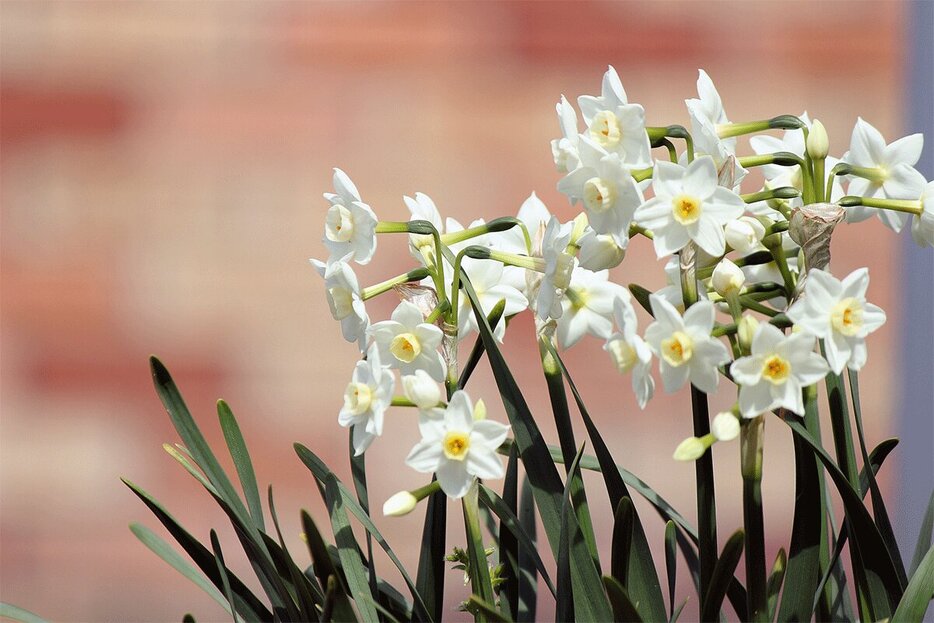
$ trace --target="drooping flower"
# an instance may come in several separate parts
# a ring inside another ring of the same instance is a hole
[[[552,153],[557,170],[563,173],[567,173],[575,169],[579,163],[579,156],[578,147],[579,137],[576,111],[562,94],[561,100],[556,106],[556,111],[562,132],[562,138],[551,140]]]
[[[887,144],[882,134],[874,127],[860,117],[857,121],[852,132],[850,150],[844,158],[845,162],[860,167],[879,169],[880,178],[871,180],[857,177],[850,181],[847,191],[849,195],[868,197],[883,197],[889,199],[914,199],[912,176],[923,148],[923,135],[918,133],[907,136]],[[858,222],[870,217],[875,212],[886,225],[898,233],[907,220],[907,214],[858,206],[847,209],[847,221]]]
[[[339,258],[349,258],[361,264],[368,264],[376,250],[376,236],[375,231],[378,220],[372,209],[362,201],[357,189],[351,180],[342,170],[334,168],[333,182],[336,193],[325,193],[324,196],[330,203],[326,218],[324,242],[330,253],[329,261]]]
[[[724,254],[725,246],[724,225],[740,217],[746,205],[740,197],[731,191],[718,185],[717,174],[713,161],[707,156],[697,158],[686,167],[673,163],[661,161],[656,162],[652,185],[656,196],[641,205],[635,212],[635,221],[653,232],[655,249],[659,258],[679,251],[692,240],[712,257]]]
[[[840,374],[845,366],[855,371],[861,369],[866,362],[867,352],[865,337],[883,325],[887,317],[882,309],[866,301],[865,296],[869,281],[868,269],[862,268],[853,272],[841,281],[829,273],[818,269],[809,270],[805,283],[804,295],[787,310],[787,316],[801,329],[824,340],[827,360],[835,374]]]
[[[604,348],[609,354],[619,373],[632,372],[632,386],[639,405],[643,409],[654,394],[655,383],[651,373],[651,349],[637,333],[638,320],[628,290],[623,289],[614,302],[613,309],[614,317],[619,331],[610,336]]]
[[[557,324],[557,337],[562,348],[569,348],[578,342],[586,333],[606,340],[612,332],[612,320],[614,300],[628,292],[622,286],[609,281],[607,270],[596,272],[577,267],[572,273],[570,284],[562,300],[563,312]]]
[[[641,105],[628,103],[626,95],[616,70],[611,65],[603,77],[601,96],[580,96],[577,101],[588,129],[584,135],[608,152],[618,154],[622,162],[629,167],[644,168],[651,164],[651,148],[645,126],[645,112]]]
[[[660,369],[665,389],[669,393],[677,390],[688,380],[702,392],[711,393],[715,391],[719,383],[718,366],[731,360],[729,354],[723,343],[711,337],[715,314],[714,305],[709,301],[699,301],[690,307],[682,317],[670,303],[653,294],[649,297],[655,320],[646,330],[645,337],[653,352],[660,360]]]
[[[803,388],[822,380],[829,370],[828,364],[821,356],[814,352],[815,336],[806,332],[794,333],[786,337],[779,329],[768,323],[760,323],[752,340],[750,355],[738,359],[731,365],[730,373],[740,387],[739,398],[739,407],[743,417],[752,418],[778,407],[783,407],[799,415],[804,415]]]
[[[616,153],[609,153],[589,138],[582,136],[580,143],[580,166],[558,182],[558,190],[567,195],[572,202],[582,201],[590,226],[598,233],[613,236],[619,246],[624,247],[628,244],[628,232],[635,210],[643,202],[643,196],[629,169]]]
[[[344,339],[350,342],[357,342],[362,352],[365,348],[367,330],[369,326],[369,320],[356,275],[344,258],[330,263],[325,263],[315,259],[309,260],[317,271],[325,280],[325,289],[330,310],[333,317],[341,322],[341,328]]]
[[[725,411],[717,414],[711,421],[711,433],[717,441],[730,441],[736,438],[740,432],[740,426],[738,418],[731,411]]]
[[[403,516],[411,512],[416,506],[419,500],[410,491],[400,491],[389,498],[384,502],[383,509],[383,515],[395,517]]]
[[[353,373],[351,381],[345,389],[343,406],[338,417],[339,424],[344,427],[353,426],[353,443],[356,457],[361,455],[382,432],[385,412],[391,404],[394,382],[393,373],[382,366],[378,350],[374,345],[367,351],[367,359],[358,362]]]
[[[461,498],[466,494],[475,478],[496,479],[503,477],[504,469],[496,451],[506,438],[510,426],[476,417],[474,406],[466,392],[458,390],[452,396],[446,409],[437,408],[419,413],[419,429],[423,439],[411,450],[405,462],[418,472],[435,473],[442,490],[451,498]]]
[[[402,301],[393,312],[390,320],[374,323],[369,331],[379,349],[382,361],[390,367],[399,369],[402,375],[411,375],[422,369],[438,382],[443,381],[445,373],[444,361],[438,349],[443,339],[443,333],[437,326],[425,322],[425,318],[417,306],[407,301]]]
[[[560,224],[556,217],[552,216],[545,230],[542,242],[542,252],[545,263],[545,271],[541,279],[536,301],[536,312],[543,321],[550,319],[559,319],[563,313],[563,309],[561,301],[567,288],[570,284],[572,272],[576,266],[577,259],[566,251],[572,232],[573,223]]]

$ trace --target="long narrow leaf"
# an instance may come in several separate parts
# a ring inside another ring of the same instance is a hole
[[[911,623],[923,620],[930,603],[934,596],[934,547],[931,547],[912,576],[892,618],[893,623]]]
[[[773,565],[767,583],[767,604],[768,620],[773,622],[779,593],[780,593],[785,576],[787,564],[787,557],[783,548],[779,550]]]
[[[0,602],[0,618],[9,619],[21,623],[47,623],[44,619],[30,611],[11,604]]]
[[[313,575],[307,575],[296,565],[286,547],[282,534],[275,506],[272,486],[269,485],[267,495],[269,512],[272,519],[287,570],[287,574],[296,590],[299,606],[302,613],[302,617],[311,620],[318,620],[318,605],[323,603],[324,597],[323,589],[316,581]]]
[[[630,497],[623,497],[619,502],[614,515],[614,521],[611,545],[611,576],[624,588],[628,583],[629,566],[632,547],[634,512],[634,508]]]
[[[519,562],[519,533],[522,529],[517,519],[518,507],[518,453],[514,447],[509,453],[503,487],[502,503],[507,516],[512,516],[516,526],[511,530],[502,514],[498,514],[501,520],[496,535],[499,548],[499,560],[503,570],[502,574],[503,582],[500,592],[501,605],[505,614],[514,620],[518,615],[520,573]],[[486,487],[481,487],[480,500],[490,511],[489,496]],[[523,535],[527,543],[529,536]]]
[[[249,513],[258,529],[265,532],[265,528],[261,500],[253,466],[246,444],[238,424],[230,408],[224,400],[218,400],[217,407],[219,420],[231,457],[234,462],[245,498],[247,502]]]
[[[354,430],[352,426],[348,434],[349,450],[352,478],[358,502],[365,512],[369,514],[369,504],[366,472],[365,453],[357,455],[354,448],[353,439]],[[373,554],[372,537],[369,532],[365,532],[369,577],[369,583],[371,595],[378,594],[377,575]]]
[[[670,520],[666,522],[665,535],[665,555],[668,586],[669,608],[669,621],[674,621],[675,595],[677,572],[677,562],[676,555],[677,541],[676,543],[677,530],[673,521]]]
[[[611,576],[603,576],[602,580],[610,602],[612,607],[614,621],[638,623],[641,623],[642,619],[635,605],[632,601],[624,585],[615,578]]]
[[[537,620],[536,616],[537,608],[537,590],[536,567],[535,559],[539,558],[536,546],[537,534],[535,511],[535,505],[532,488],[526,476],[521,490],[518,514],[520,525],[524,533],[528,535],[530,542],[530,547],[522,546],[519,550],[519,603],[516,619],[517,623],[532,623]]]
[[[210,540],[212,548],[216,561],[217,569],[222,581],[224,593],[229,603],[233,603],[233,595],[228,576],[227,577],[225,563],[219,541],[215,530],[210,529]],[[235,610],[230,612],[234,623],[240,623]]]
[[[420,553],[416,577],[417,592],[422,597],[434,620],[442,620],[444,612],[443,606],[445,571],[444,563],[446,534],[447,498],[445,492],[439,491],[430,495],[425,503],[426,512],[422,535]]]
[[[307,540],[309,551],[313,561],[314,573],[321,585],[326,587],[325,600],[321,621],[327,621],[333,618],[339,621],[353,621],[357,620],[347,596],[346,588],[342,585],[338,572],[334,566],[324,541],[311,516],[304,509],[301,513],[301,521]]]
[[[745,534],[740,528],[727,540],[712,572],[710,585],[703,601],[703,607],[701,615],[701,621],[719,621],[720,610],[728,588],[743,551]]]
[[[921,527],[910,569],[912,575],[915,573],[927,551],[931,547],[932,537],[932,530],[934,530],[934,490],[932,492]]]

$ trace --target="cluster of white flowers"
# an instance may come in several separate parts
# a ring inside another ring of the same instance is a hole
[[[461,287],[468,280],[484,315],[503,310],[493,335],[504,340],[508,318],[531,309],[539,334],[569,349],[588,334],[605,341],[604,348],[619,373],[630,374],[637,402],[643,409],[654,394],[653,357],[666,392],[677,392],[688,383],[702,393],[715,393],[723,376],[739,387],[734,408],[715,417],[709,439],[687,439],[675,457],[694,458],[714,441],[736,437],[740,418],[755,418],[775,409],[804,414],[803,389],[845,369],[858,370],[866,364],[866,337],[885,322],[885,312],[866,301],[868,271],[863,268],[838,281],[796,235],[794,222],[807,206],[834,203],[850,223],[876,214],[897,233],[911,219],[911,233],[919,245],[934,246],[934,187],[915,169],[923,144],[919,133],[888,143],[867,121],[857,119],[847,153],[833,158],[824,125],[802,113],[746,123],[730,123],[712,79],[700,70],[696,98],[686,99],[690,130],[682,126],[646,127],[644,107],[630,101],[613,67],[603,77],[601,94],[577,98],[579,113],[563,95],[556,107],[562,137],[551,142],[555,165],[562,176],[556,186],[581,212],[563,223],[533,192],[513,217],[463,226],[451,218],[444,220],[432,200],[421,192],[404,199],[413,219],[406,223],[380,223],[345,173],[336,169],[325,225],[326,262],[312,261],[323,278],[330,308],[345,337],[367,355],[354,371],[338,421],[354,428],[354,447],[359,455],[382,433],[384,413],[392,404],[418,408],[421,437],[406,460],[417,471],[436,474],[438,486],[451,497],[462,497],[476,478],[499,478],[503,471],[497,451],[509,428],[485,419],[485,409],[457,388],[456,343],[479,328],[481,322]],[[406,233],[418,269],[363,289],[349,263],[368,264],[375,253],[377,235]],[[658,258],[666,258],[667,286],[654,293],[613,283],[609,271],[622,263],[633,238],[649,239]],[[364,301],[393,289],[403,298],[390,319],[370,324]],[[412,493],[391,498],[387,513],[407,512],[420,497]],[[753,168],[760,168],[765,183],[744,193],[742,187]],[[635,300],[654,318],[640,337]],[[749,155],[741,155],[737,137],[752,135]],[[394,397],[395,369],[399,371],[405,398]],[[448,385],[446,405],[438,383]]]

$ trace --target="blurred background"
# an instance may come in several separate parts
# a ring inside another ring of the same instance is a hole
[[[165,534],[118,477],[127,477],[157,497],[199,539],[227,521],[213,501],[160,447],[178,440],[151,386],[147,358],[153,352],[165,361],[210,440],[222,445],[213,402],[223,396],[239,416],[262,486],[273,483],[286,537],[298,560],[308,561],[299,538],[298,509],[324,512],[312,478],[291,450],[295,440],[311,447],[348,479],[347,434],[335,421],[357,354],[327,310],[321,281],[306,259],[326,256],[321,240],[332,166],[344,168],[381,219],[406,219],[401,195],[427,192],[445,215],[464,221],[513,214],[532,190],[564,220],[576,213],[558,193],[548,140],[560,135],[553,108],[560,95],[597,94],[607,64],[616,66],[631,100],[644,104],[650,126],[688,122],[682,100],[694,96],[698,67],[709,71],[734,122],[805,111],[822,120],[830,133],[832,155],[843,154],[858,114],[880,129],[889,141],[930,126],[931,109],[917,106],[932,77],[910,73],[918,63],[910,43],[930,54],[930,3],[862,2],[429,3],[411,2],[0,2],[2,94],[2,317],[0,467],[0,598],[60,621],[167,621],[189,612],[206,621],[225,618],[220,608],[136,541],[126,526],[139,520]],[[837,230],[832,268],[841,276],[864,264],[871,268],[870,300],[887,310],[889,322],[869,339],[870,360],[861,377],[869,445],[898,434],[914,443],[880,474],[899,533],[913,548],[919,514],[931,489],[931,306],[916,296],[929,296],[932,254],[915,250],[875,220]],[[640,413],[625,380],[613,372],[598,340],[587,338],[567,354],[569,365],[615,454],[687,515],[694,516],[693,466],[669,460],[676,443],[690,434],[689,394],[660,395]],[[788,540],[794,491],[788,433],[772,421],[768,428],[764,488],[770,559]],[[417,437],[412,413],[399,411],[368,455],[374,505],[397,490],[424,483],[402,460]],[[555,441],[529,317],[519,317],[504,348],[544,431]],[[721,537],[742,524],[738,443],[716,445]],[[651,247],[638,239],[612,278],[658,288],[664,279]],[[366,285],[397,274],[412,265],[403,238],[385,237],[374,262],[357,272]],[[414,570],[422,510],[402,519],[377,519],[390,542]],[[471,393],[486,400],[492,418],[506,419],[484,363]],[[610,510],[595,479],[591,495],[601,537],[609,537]],[[230,529],[220,529],[229,565],[251,577]],[[447,583],[450,614],[465,595],[460,572],[451,571]],[[641,504],[651,542],[662,545],[663,525]],[[392,293],[368,304],[373,320],[389,317]],[[458,512],[453,512],[448,544],[464,543]],[[914,400],[916,424],[899,416],[899,408]],[[920,169],[931,180],[931,134]],[[723,391],[713,408],[730,401]]]

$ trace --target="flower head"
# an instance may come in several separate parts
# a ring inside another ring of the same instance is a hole
[[[425,322],[425,318],[417,306],[407,301],[402,301],[393,312],[390,320],[374,323],[369,331],[378,347],[382,361],[390,367],[399,369],[402,375],[413,375],[419,370],[423,370],[438,382],[444,380],[445,368],[444,360],[438,350],[444,335],[437,326]]]
[[[736,138],[719,139],[718,127],[729,123],[720,96],[709,75],[700,68],[697,82],[698,98],[685,100],[691,120],[692,130],[697,153],[708,155],[713,159],[718,176],[722,175],[724,180],[729,180],[722,185],[730,188],[739,183],[747,173],[735,157]]]
[[[579,267],[573,271],[570,284],[562,300],[563,312],[557,323],[557,336],[562,348],[569,348],[575,344],[587,333],[605,339],[609,337],[612,331],[612,319],[614,300],[625,292],[625,288],[608,280],[608,271],[593,272]]]
[[[661,160],[656,163],[652,185],[656,196],[642,204],[635,212],[635,221],[653,231],[656,254],[661,257],[677,252],[693,240],[699,247],[712,256],[721,256],[725,249],[724,225],[741,216],[745,207],[743,200],[733,192],[718,185],[717,174],[713,161],[707,156],[697,158],[686,167]]]
[[[916,243],[921,246],[934,246],[934,181],[928,183],[923,187],[920,199],[921,209],[921,213],[914,216],[912,220],[911,230],[912,236]]]
[[[560,224],[556,217],[552,216],[545,230],[542,241],[542,254],[545,261],[545,272],[541,279],[536,302],[536,312],[541,319],[546,321],[550,318],[559,319],[563,313],[562,298],[571,281],[571,276],[577,262],[576,258],[566,251],[572,232],[572,223]]]
[[[654,393],[655,383],[651,375],[651,350],[644,340],[637,333],[637,317],[628,290],[622,289],[614,301],[613,306],[614,317],[619,331],[610,336],[604,348],[609,353],[618,372],[623,373],[632,372],[632,384],[639,406],[643,409]]]
[[[341,322],[342,333],[345,339],[350,342],[358,342],[360,349],[364,351],[369,320],[356,276],[350,266],[345,260],[338,260],[327,264],[315,259],[310,259],[311,263],[325,280],[325,289],[330,310],[333,317]]]
[[[559,172],[566,173],[575,169],[579,163],[579,141],[577,117],[576,111],[562,94],[561,100],[556,106],[556,110],[563,137],[551,140],[551,144],[554,161]]]
[[[626,250],[618,244],[613,236],[602,234],[598,234],[588,226],[577,242],[580,249],[578,256],[581,267],[594,271],[609,269],[619,265],[625,257]]]
[[[711,337],[715,310],[711,301],[699,301],[690,307],[682,317],[670,303],[653,294],[649,297],[655,321],[646,329],[645,337],[652,350],[660,360],[660,369],[666,392],[676,391],[688,381],[705,393],[713,393],[719,384],[718,366],[730,360],[729,354],[723,343]]]
[[[391,405],[394,382],[393,374],[381,365],[378,349],[372,345],[367,354],[367,359],[357,363],[350,382],[344,391],[344,404],[338,416],[338,423],[344,427],[353,426],[353,443],[356,456],[362,455],[376,437],[382,434],[385,410]]]
[[[368,264],[376,250],[376,236],[375,231],[378,220],[372,209],[363,202],[354,184],[344,172],[335,167],[333,181],[336,193],[325,193],[324,196],[330,203],[326,218],[324,242],[330,253],[331,262],[337,258],[352,259],[361,264]]]
[[[868,269],[862,268],[853,272],[841,281],[829,273],[819,269],[809,270],[803,296],[788,309],[787,314],[800,329],[824,340],[827,359],[834,374],[840,374],[845,366],[855,371],[861,369],[866,362],[867,352],[865,337],[883,325],[887,316],[882,309],[867,302],[865,296],[869,281]]]
[[[418,368],[413,375],[404,375],[401,380],[405,397],[421,409],[429,409],[437,406],[441,400],[441,391],[436,381],[424,370]]]
[[[641,105],[628,103],[626,95],[616,70],[611,65],[604,75],[601,96],[582,96],[577,99],[588,130],[584,135],[608,152],[618,154],[622,162],[634,168],[647,167],[651,161],[650,153],[651,149],[645,126],[645,112]]]
[[[425,473],[435,473],[442,490],[450,497],[459,498],[464,496],[475,478],[494,479],[503,477],[504,469],[496,451],[506,438],[509,429],[507,425],[485,419],[475,419],[475,408],[468,395],[460,389],[454,393],[446,409],[436,408],[419,414],[419,427],[422,439],[409,453],[406,463],[415,470]]]

